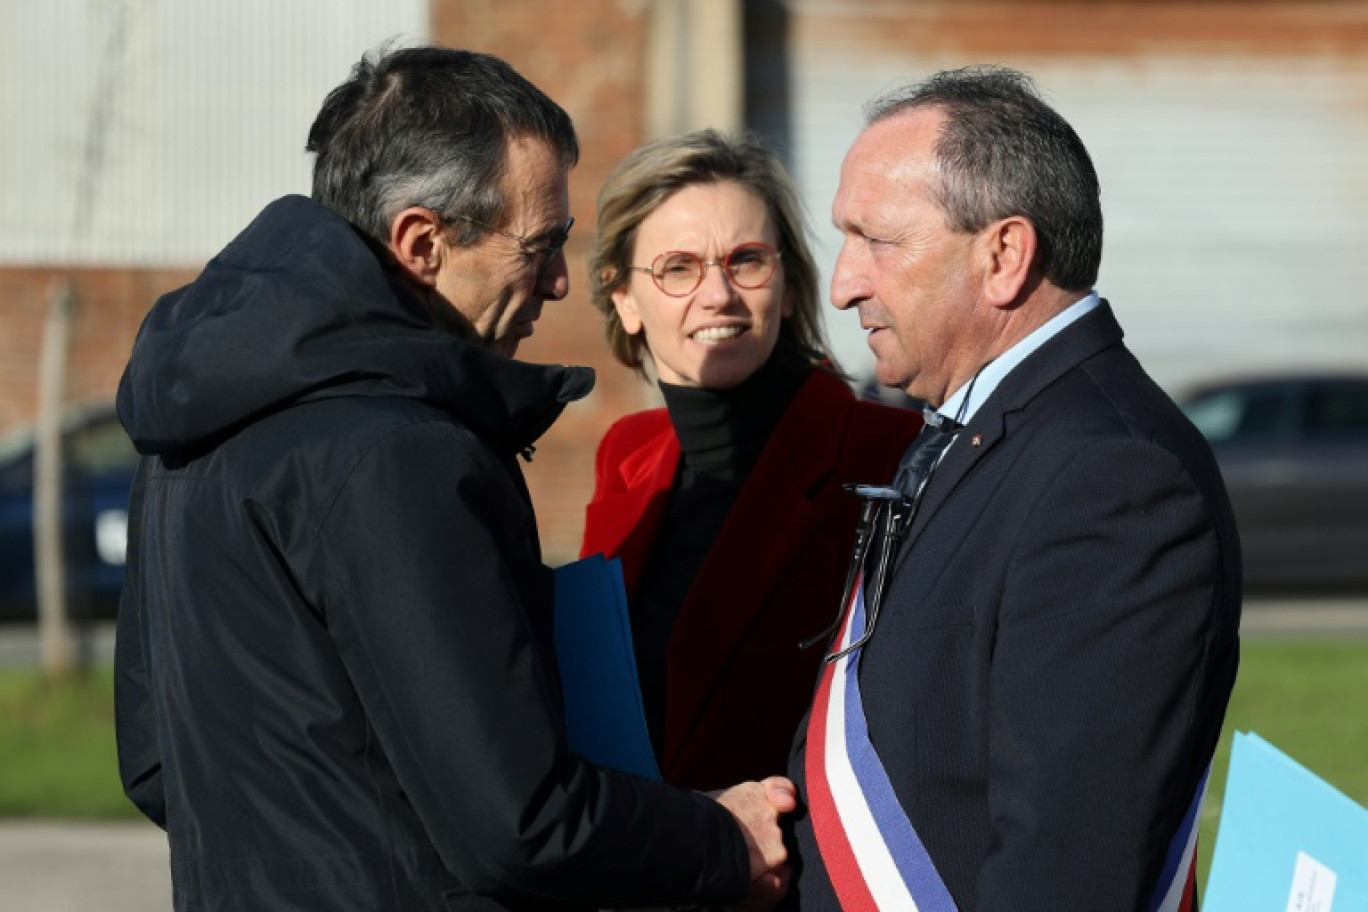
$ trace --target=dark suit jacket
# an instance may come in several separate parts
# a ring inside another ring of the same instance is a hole
[[[1164,855],[1214,751],[1237,666],[1240,599],[1239,545],[1222,481],[1206,443],[1122,345],[1122,331],[1105,303],[1055,336],[1014,369],[975,414],[932,477],[900,558],[872,641],[864,650],[859,676],[871,738],[897,796],[961,910],[1143,910],[1158,879]],[[802,867],[791,899],[806,909],[838,909],[806,818],[796,825]],[[807,725],[795,741],[789,773],[801,783]]]
[[[856,521],[857,498],[842,489],[844,482],[885,483],[891,479],[901,453],[921,426],[918,414],[859,401],[839,378],[815,369],[785,411],[735,503],[680,612],[668,650],[665,733],[661,769],[668,782],[695,788],[716,788],[783,772],[794,731],[808,705],[820,658],[821,644],[801,652],[796,645],[824,629],[837,613]],[[582,552],[622,558],[629,600],[637,589],[662,521],[679,462],[680,446],[664,408],[625,416],[607,432],[596,457],[596,491],[589,506]]]

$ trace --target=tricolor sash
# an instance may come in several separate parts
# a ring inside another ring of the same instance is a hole
[[[856,650],[824,666],[811,714],[805,757],[805,772],[811,821],[824,866],[844,912],[877,912],[881,910],[907,910],[911,912],[954,912],[957,908],[893,791],[891,783],[870,742],[859,691],[858,672],[861,650]],[[843,650],[864,628],[863,573],[855,582],[838,643]]]
[[[871,743],[861,701],[858,676],[860,648],[824,665],[810,716],[804,763],[810,817],[820,856],[843,912],[878,912],[882,910],[914,912],[956,912],[957,907],[899,801]],[[1197,822],[1210,770],[1201,779],[1179,829],[1171,843],[1147,912],[1190,912],[1194,908]],[[856,579],[835,649],[837,654],[857,638],[865,623],[863,572]]]
[[[1196,901],[1195,868],[1198,827],[1197,820],[1205,794],[1210,770],[1209,766],[1201,779],[1179,829],[1170,845],[1156,889],[1148,907],[1149,912],[1190,912],[1194,909]]]

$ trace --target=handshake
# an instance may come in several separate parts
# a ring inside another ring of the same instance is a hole
[[[797,808],[796,788],[788,778],[774,776],[759,782],[746,782],[710,795],[735,816],[744,835],[749,852],[751,887],[744,904],[748,906],[770,906],[782,899],[789,885],[790,872],[779,818]]]

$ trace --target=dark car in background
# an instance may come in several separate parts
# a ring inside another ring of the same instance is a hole
[[[130,489],[136,471],[138,456],[109,404],[74,410],[63,424],[64,455],[63,522],[69,614],[73,617],[114,617],[123,577]],[[33,533],[35,448],[33,430],[23,429],[0,440],[0,620],[20,620],[36,618],[36,592]]]
[[[1242,543],[1246,584],[1251,590],[1368,591],[1368,375],[1301,375],[1245,379],[1212,384],[1194,391],[1182,400],[1183,409],[1213,445],[1231,499]]]

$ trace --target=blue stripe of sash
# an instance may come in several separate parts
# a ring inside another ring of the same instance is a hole
[[[1196,821],[1204,788],[1210,771],[1209,767],[1199,781],[1195,793],[1185,814],[1184,819],[1169,847],[1162,871],[1149,905],[1149,910],[1157,910],[1166,896],[1169,888],[1179,873],[1178,866],[1182,863],[1188,840]],[[1180,875],[1185,879],[1188,873],[1185,869]]]
[[[956,912],[956,907],[917,834],[898,801],[887,775],[870,741],[859,690],[858,671],[861,650],[857,650],[846,659],[845,728],[846,749],[858,783],[869,806],[877,826],[902,877],[920,912]],[[864,622],[864,602],[862,591],[855,602],[851,631],[863,630]]]

